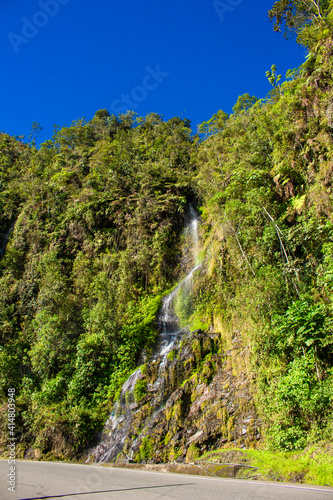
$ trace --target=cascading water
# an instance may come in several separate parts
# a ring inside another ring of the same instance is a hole
[[[184,257],[187,266],[191,268],[186,276],[168,295],[163,298],[161,311],[158,316],[158,321],[160,333],[152,354],[152,363],[159,363],[158,373],[155,382],[147,387],[147,391],[160,394],[155,399],[155,405],[156,410],[150,419],[151,423],[163,406],[164,385],[165,381],[163,376],[168,354],[173,350],[184,333],[189,332],[188,328],[180,328],[180,322],[174,310],[174,302],[180,290],[189,294],[193,274],[202,266],[198,263],[199,253],[199,239],[198,234],[199,218],[192,206],[190,205],[185,233],[188,243]],[[135,401],[134,394],[135,385],[141,377],[141,371],[139,367],[127,380],[122,387],[120,397],[105,425],[100,444],[90,452],[89,457],[98,462],[105,462],[114,461],[120,452],[123,452],[125,442],[131,433],[133,416],[139,407]],[[125,454],[128,459],[132,458],[136,445],[137,438],[132,444],[129,456]]]
[[[190,223],[188,228],[189,230],[192,242],[193,253],[194,261],[194,266],[198,265],[199,253],[199,239],[198,232],[199,218],[197,214],[193,208],[191,204],[189,209],[190,219]],[[196,271],[195,270],[194,268],[192,272]]]

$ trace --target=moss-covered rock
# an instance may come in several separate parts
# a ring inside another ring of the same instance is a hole
[[[260,424],[249,388],[249,382],[244,373],[235,376],[233,372],[232,358],[229,351],[223,351],[223,355],[217,354],[220,344],[220,335],[198,331],[185,334],[182,339],[182,348],[177,350],[177,356],[169,356],[161,373],[159,361],[154,361],[146,363],[145,376],[136,383],[134,392],[140,393],[141,401],[133,405],[130,427],[126,442],[126,454],[135,456],[137,461],[145,461],[150,460],[156,462],[179,461],[193,461],[198,455],[215,448],[235,446],[242,447],[256,447],[260,436],[259,428]],[[105,434],[107,444],[110,430],[106,425]]]

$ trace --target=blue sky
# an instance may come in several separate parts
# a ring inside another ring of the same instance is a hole
[[[286,41],[281,34],[274,33],[267,14],[275,0],[219,0],[219,9],[212,0],[30,0],[0,0],[0,63],[2,70],[0,85],[1,106],[0,129],[12,135],[30,135],[32,122],[39,122],[43,128],[39,141],[51,138],[54,125],[70,125],[72,121],[82,118],[91,119],[97,109],[107,108],[111,113],[133,108],[140,116],[155,111],[168,119],[175,115],[190,119],[195,132],[199,123],[208,119],[219,109],[230,112],[239,95],[247,92],[260,98],[265,97],[270,88],[265,73],[274,63],[283,77],[289,68],[297,67],[304,61],[305,50],[293,40]]]

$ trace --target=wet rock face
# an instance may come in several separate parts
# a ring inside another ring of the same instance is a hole
[[[183,297],[189,297],[196,272],[201,272],[202,264],[198,262],[199,250],[199,239],[198,232],[199,218],[191,205],[187,215],[188,220],[185,231],[185,242],[183,263],[189,274],[165,297],[158,318],[160,334],[152,355],[152,360],[139,368],[131,375],[123,386],[119,400],[115,405],[105,427],[98,446],[90,452],[90,460],[105,462],[134,459],[138,462],[157,462],[190,461],[209,449],[229,445],[246,447],[254,444],[259,437],[259,425],[246,377],[234,369],[235,350],[241,348],[244,353],[243,346],[235,346],[227,352],[223,347],[223,341],[220,335],[198,331],[191,333],[188,328],[180,329],[180,321],[175,313],[174,304],[178,292],[182,291]]]
[[[227,446],[244,447],[254,446],[260,438],[260,424],[249,389],[249,382],[244,374],[234,375],[231,359],[231,350],[224,352],[220,335],[197,331],[184,335],[180,344],[163,359],[156,359],[145,365],[134,377],[145,389],[140,401],[134,399],[135,390],[122,396],[127,398],[126,415],[121,415],[119,402],[105,426],[100,445],[91,453],[96,461],[114,461],[125,457],[147,462],[191,461],[199,455],[211,449]]]

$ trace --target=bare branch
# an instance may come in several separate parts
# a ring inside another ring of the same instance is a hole
[[[279,239],[280,245],[287,263],[291,268],[294,272],[297,280],[299,283],[299,277],[297,272],[293,266],[291,265],[284,245],[281,236],[283,236],[283,234],[281,230],[278,226],[274,219],[268,212],[265,207],[262,206],[262,208],[273,223],[275,227],[277,235]],[[293,284],[297,294],[299,298],[300,296],[299,291],[295,282],[293,280]]]
[[[224,214],[230,228],[233,232],[237,241],[239,247],[241,251],[243,256],[252,272],[255,277],[255,272],[252,267],[248,259],[247,258],[245,253],[241,245],[238,237],[236,232],[233,227],[232,227],[228,218],[225,212],[224,213]]]

